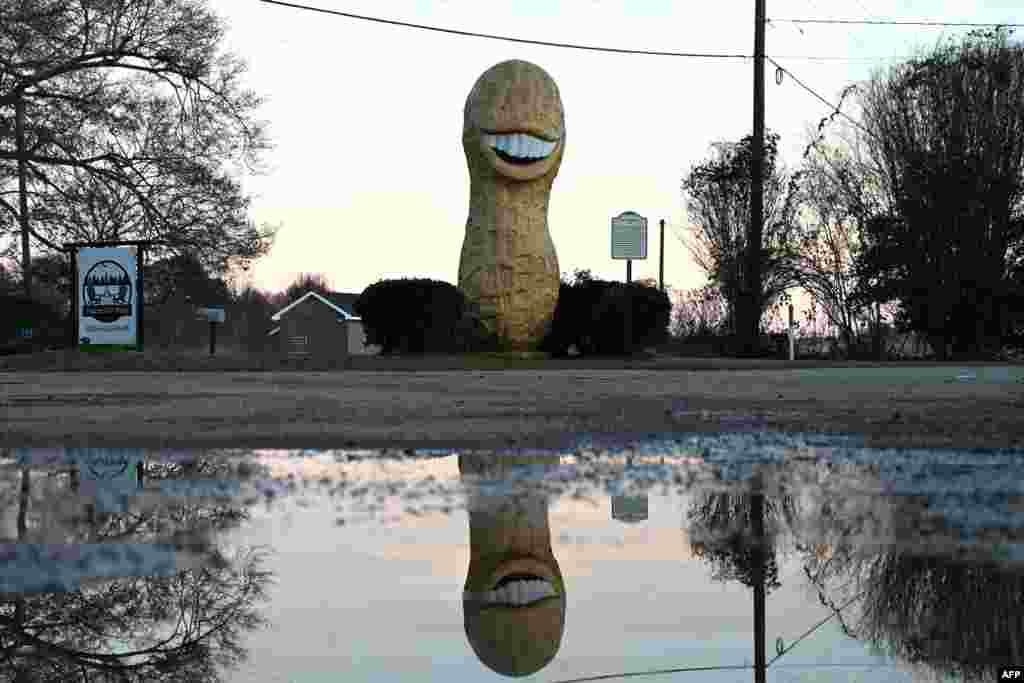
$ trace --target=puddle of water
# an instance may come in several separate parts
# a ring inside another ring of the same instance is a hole
[[[350,680],[500,680],[513,675],[547,681],[628,680],[775,681],[869,681],[994,680],[997,666],[1024,663],[1024,453],[1005,451],[866,450],[856,438],[748,433],[652,438],[633,447],[589,441],[568,452],[174,451],[58,449],[17,451],[0,461],[0,606],[1,680],[292,682]]]

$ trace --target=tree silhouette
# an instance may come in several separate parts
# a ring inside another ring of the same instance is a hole
[[[313,273],[302,273],[285,289],[285,296],[289,302],[293,301],[300,297],[309,291],[314,291],[328,299],[332,291],[328,279],[323,274]]]
[[[693,167],[681,184],[695,241],[690,244],[680,235],[697,263],[719,290],[730,307],[730,322],[739,323],[736,307],[744,290],[744,260],[747,250],[746,237],[749,224],[751,176],[751,139],[749,135],[736,143],[716,143],[712,158]],[[765,139],[763,244],[755,245],[762,263],[761,280],[755,287],[758,307],[754,314],[759,322],[764,312],[779,300],[786,300],[785,291],[796,284],[796,274],[792,267],[795,249],[797,196],[790,188],[788,175],[776,165],[779,135],[770,133]]]
[[[1001,338],[1024,316],[1024,302],[1018,282],[1010,275],[1012,254],[1019,253],[1024,234],[1024,213],[1020,198],[1024,185],[1024,110],[1019,106],[1024,93],[1024,44],[1010,44],[1006,30],[971,34],[959,44],[945,44],[873,78],[862,93],[864,137],[873,165],[880,171],[880,186],[887,194],[887,209],[866,222],[857,269],[865,295],[880,301],[899,299],[901,306],[897,320],[902,330],[912,329],[926,333],[938,357],[945,360],[949,344],[955,353],[978,357],[997,350]]]
[[[0,33],[0,108],[7,110],[0,122],[0,189],[16,188],[17,168],[13,109],[19,101],[24,105],[31,238],[57,252],[63,242],[154,239],[168,243],[156,251],[194,249],[210,272],[218,272],[228,257],[257,258],[268,250],[274,230],[258,230],[248,218],[249,199],[242,191],[238,170],[257,170],[269,143],[265,125],[253,116],[262,100],[243,86],[244,62],[222,49],[227,26],[202,1],[170,0],[155,5],[127,0],[97,2],[40,0],[26,3],[3,2]],[[0,231],[15,232],[18,209],[0,195]]]
[[[687,513],[692,551],[713,568],[712,579],[719,582],[736,581],[748,587],[754,587],[757,572],[764,571],[765,588],[768,593],[782,586],[778,580],[778,567],[774,552],[770,550],[781,520],[794,515],[794,501],[787,496],[780,499],[763,497],[764,538],[758,540],[753,533],[756,509],[754,495],[748,492],[705,492],[696,499]],[[762,561],[764,566],[759,570],[756,565]]]
[[[163,681],[177,683],[224,680],[224,672],[245,659],[242,635],[266,623],[254,605],[266,599],[266,587],[273,577],[261,567],[265,553],[258,549],[241,549],[229,555],[218,547],[214,533],[237,525],[247,517],[247,511],[229,500],[163,498],[154,506],[133,505],[121,513],[96,513],[95,509],[67,503],[78,488],[77,470],[71,469],[67,485],[27,466],[20,469],[17,534],[19,545],[62,537],[64,550],[73,556],[80,544],[131,543],[142,556],[153,543],[170,543],[185,566],[170,574],[132,576],[132,567],[121,567],[122,578],[84,578],[77,590],[6,593],[0,597],[0,669],[5,680],[30,683]],[[144,471],[147,480],[192,476],[222,465],[197,463],[152,463]]]

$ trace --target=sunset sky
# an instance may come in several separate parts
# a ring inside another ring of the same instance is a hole
[[[665,283],[680,290],[706,283],[680,239],[687,226],[679,184],[689,169],[709,156],[711,143],[737,140],[752,131],[752,60],[623,54],[523,44],[389,25],[251,0],[211,0],[211,6],[229,25],[227,48],[248,61],[247,85],[268,99],[259,116],[267,121],[275,148],[266,158],[268,173],[244,179],[253,196],[252,219],[281,226],[271,253],[252,267],[248,281],[262,289],[281,291],[301,272],[323,273],[335,290],[357,292],[381,278],[428,277],[455,283],[468,210],[469,178],[461,143],[464,102],[474,82],[488,67],[507,59],[523,59],[543,67],[558,83],[566,114],[566,150],[551,196],[549,223],[562,274],[585,267],[604,279],[625,280],[626,264],[610,257],[610,218],[629,209],[648,217],[648,259],[633,262],[633,279],[658,278],[658,221],[665,218]],[[773,0],[767,6],[766,54],[791,72],[777,85],[775,66],[766,63],[766,125],[781,136],[781,159],[794,168],[813,130],[830,109],[795,80],[834,104],[843,87],[946,36],[964,36],[969,27],[789,23],[786,19],[896,20],[1024,23],[1024,8],[1018,0],[886,2],[859,0],[838,5],[817,0]],[[736,0],[698,4],[663,0],[488,1],[451,0],[308,0],[315,7],[422,25],[536,40],[636,50],[747,55],[753,52],[753,3]]]
[[[358,292],[381,277],[429,277],[455,283],[468,209],[469,179],[461,143],[464,102],[478,75],[497,62],[513,58],[534,62],[550,73],[559,86],[566,113],[567,149],[552,191],[549,224],[563,274],[584,267],[607,279],[625,280],[626,263],[610,259],[610,217],[634,209],[649,220],[648,260],[633,262],[633,279],[658,277],[658,220],[666,219],[665,281],[675,288],[699,287],[706,281],[678,237],[686,223],[679,183],[690,167],[706,158],[712,142],[738,139],[752,131],[752,61],[620,54],[521,44],[400,27],[247,0],[216,0],[213,5],[231,26],[229,47],[250,62],[249,85],[269,99],[262,113],[269,122],[276,149],[268,158],[270,172],[245,184],[255,195],[254,220],[282,225],[272,252],[251,271],[254,286],[280,291],[302,271],[323,272],[336,290]],[[656,51],[749,54],[753,51],[753,3],[734,0],[696,5],[665,0],[545,2],[536,1],[310,0],[318,7],[411,23],[545,41]],[[842,87],[946,35],[964,35],[970,28],[788,23],[773,21],[766,30],[766,52],[816,93],[834,103]],[[839,6],[808,0],[773,0],[768,6],[768,19],[869,19],[968,22],[1024,22],[1024,11],[1018,1],[885,3],[859,0]],[[766,66],[766,124],[780,134],[783,162],[795,166],[808,139],[807,134],[830,109],[788,77],[777,86],[774,66]]]

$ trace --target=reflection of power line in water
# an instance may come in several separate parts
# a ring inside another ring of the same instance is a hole
[[[588,681],[594,681],[638,676],[653,675],[659,675],[669,673],[707,671],[738,670],[749,670],[753,669],[753,665],[724,665],[722,666],[681,668],[636,672],[632,672],[612,674],[607,674],[595,676],[563,680],[556,683],[582,683]]]
[[[708,671],[741,670],[754,670],[754,665],[720,665],[722,666],[676,668],[636,672],[629,672],[609,674],[562,680],[555,683],[580,683],[621,678],[689,672]],[[781,647],[781,639],[777,641],[777,655],[767,663],[765,668],[770,667],[783,656],[792,650],[795,646],[837,615],[856,600],[862,597],[865,593],[861,592],[848,600],[842,606],[833,609],[832,613],[814,625],[794,641],[787,647]],[[849,664],[817,664],[808,666],[809,668],[844,667],[849,667]],[[780,665],[778,668],[787,668]]]

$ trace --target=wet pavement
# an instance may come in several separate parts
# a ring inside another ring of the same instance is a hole
[[[0,453],[0,553],[0,681],[176,681],[277,682],[437,680],[482,681],[524,676],[529,680],[872,681],[997,680],[998,666],[1024,664],[1024,452],[1008,450],[873,449],[857,436],[795,435],[752,430],[722,434],[583,437],[564,451],[276,450],[9,449]]]

